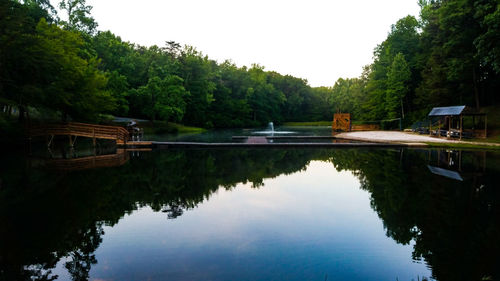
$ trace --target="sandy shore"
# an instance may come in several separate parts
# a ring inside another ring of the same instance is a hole
[[[372,142],[391,142],[414,143],[434,142],[443,143],[456,143],[459,141],[453,140],[448,140],[443,138],[431,137],[427,135],[421,135],[413,133],[408,133],[396,131],[358,131],[356,132],[347,132],[336,135],[336,137],[341,138],[353,140],[365,141]]]

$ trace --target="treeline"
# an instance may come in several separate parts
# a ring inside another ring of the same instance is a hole
[[[330,111],[326,106],[321,112],[323,102],[321,94],[310,87],[306,80],[263,70],[262,66],[240,67],[229,61],[217,63],[190,46],[184,46],[170,41],[161,46],[146,47],[124,41],[109,31],[101,32],[96,31],[97,24],[91,16],[91,7],[86,5],[84,0],[63,0],[60,4],[61,11],[65,12],[66,21],[61,21],[48,0],[27,0],[23,1],[1,0],[0,41],[0,65],[0,102],[9,114],[15,109],[20,110],[19,119],[30,118],[29,113],[51,114],[64,120],[92,120],[103,114],[179,122],[206,127],[236,127],[261,125],[271,121],[275,122],[330,119]]]
[[[463,104],[478,108],[496,103],[500,79],[500,7],[497,1],[489,0],[420,0],[421,14],[419,18],[407,16],[393,25],[388,36],[374,51],[374,62],[364,68],[361,77],[337,80],[333,87],[310,88],[306,80],[265,70],[262,66],[238,67],[230,61],[219,63],[210,59],[192,47],[169,41],[163,46],[142,46],[124,41],[109,31],[97,31],[97,25],[85,0],[62,0],[59,5],[67,20],[61,20],[48,0],[0,0],[0,107],[4,116],[17,115],[21,121],[35,115],[67,120],[98,120],[111,115],[170,121],[205,127],[232,127],[257,126],[270,122],[331,120],[334,111],[350,112],[355,120],[377,120],[403,117],[406,124],[425,117],[430,107]]]
[[[339,79],[331,89],[332,105],[334,109],[352,113],[355,119],[372,120],[387,119],[404,117],[407,124],[425,117],[431,107],[438,106],[467,105],[477,109],[498,103],[498,92],[500,84],[500,5],[498,1],[488,0],[419,0],[421,10],[419,19],[412,16],[403,18],[393,25],[387,37],[374,51],[374,62],[364,68],[363,74],[359,78],[349,79]]]

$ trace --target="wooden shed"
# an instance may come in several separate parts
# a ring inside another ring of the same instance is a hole
[[[351,118],[350,113],[335,113],[333,117],[332,130],[335,131],[342,131],[349,132],[351,129]]]

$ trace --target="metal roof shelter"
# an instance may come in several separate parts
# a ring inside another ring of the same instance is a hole
[[[480,132],[474,129],[475,123],[475,116],[484,116],[485,123],[484,124],[484,136],[486,139],[487,133],[487,117],[485,113],[476,112],[472,110],[464,105],[459,106],[435,107],[432,109],[428,115],[428,117],[445,117],[445,123],[448,123],[448,131],[445,132],[448,137],[458,134],[461,140],[464,131],[463,126],[463,116],[472,116],[472,125],[473,123],[472,133],[477,134]],[[452,129],[453,125],[453,118],[458,116],[459,122],[456,130]],[[439,122],[439,128],[436,134],[440,135],[439,131],[441,130],[441,119]],[[429,129],[431,135],[432,131],[431,129],[432,125],[430,123]]]
[[[432,117],[433,116],[446,116],[461,115],[465,108],[465,105],[462,106],[458,106],[440,107],[434,107],[428,115],[428,116]]]

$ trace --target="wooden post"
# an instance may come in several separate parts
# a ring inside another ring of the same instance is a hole
[[[96,128],[92,128],[93,138],[93,145],[95,149],[96,144],[95,129]]]
[[[483,151],[483,172],[486,172],[486,155],[487,157],[486,151]]]
[[[461,113],[460,118],[460,135],[459,140],[463,139],[462,138],[463,124],[463,116]]]
[[[487,138],[487,115],[485,115],[485,127],[484,132],[485,130],[485,136],[483,137]]]
[[[462,152],[462,150],[459,150],[459,155],[458,153],[459,160],[458,158],[459,162],[459,166],[458,170],[461,172],[462,171],[461,168]]]
[[[429,135],[432,136],[432,130],[431,132],[432,126],[432,122],[430,118],[429,120]]]
[[[54,135],[50,135],[50,139],[48,139],[47,147],[48,146],[50,148],[52,144],[54,137]]]
[[[448,123],[449,127],[448,125],[448,130],[447,137],[450,136],[451,129],[452,125],[452,116],[449,116]]]
[[[69,144],[71,148],[73,147],[73,143],[72,136],[70,135],[68,135],[69,139]]]
[[[441,121],[441,119],[439,119],[439,120],[439,125],[437,126],[439,126],[437,130],[438,133],[436,133],[440,136]]]

